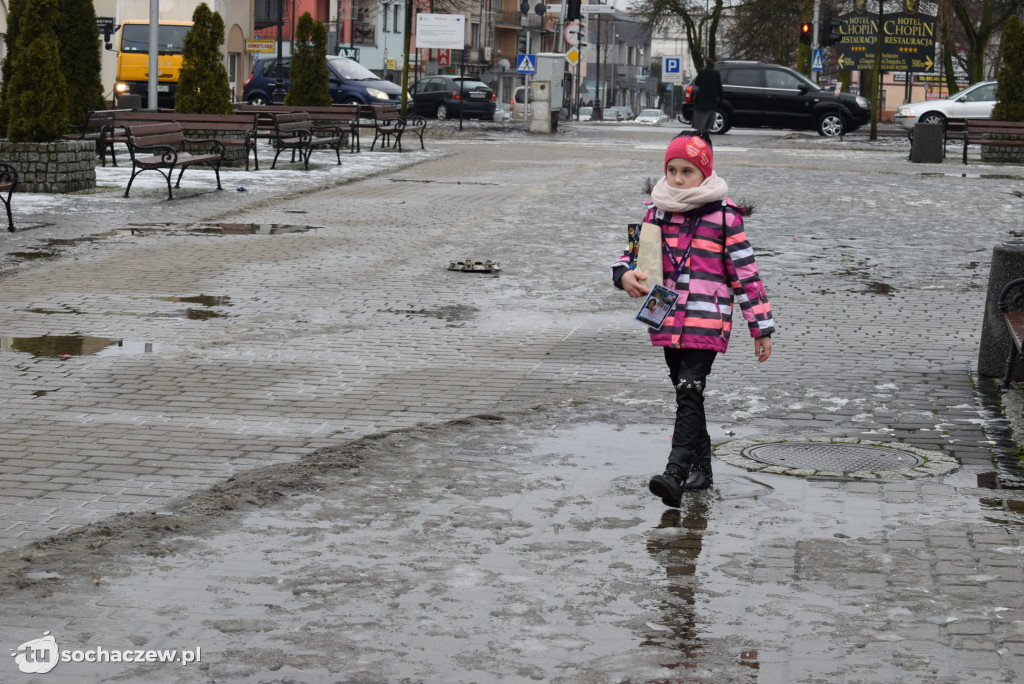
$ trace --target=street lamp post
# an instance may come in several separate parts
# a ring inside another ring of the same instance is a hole
[[[598,28],[596,44],[597,53],[596,56],[596,70],[595,94],[594,107],[592,111],[592,119],[599,121],[603,121],[603,109],[601,105],[601,36],[603,20],[603,15],[598,15]]]
[[[272,95],[273,102],[277,104],[283,103],[286,94],[283,82],[283,34],[284,6],[285,0],[277,0],[277,6],[278,12],[277,19],[278,33],[277,62],[275,88]]]

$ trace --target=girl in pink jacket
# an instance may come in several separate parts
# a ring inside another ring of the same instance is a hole
[[[661,285],[679,294],[674,306],[658,330],[650,329],[652,344],[663,348],[671,380],[675,388],[677,405],[672,445],[665,473],[651,478],[648,488],[668,506],[679,507],[683,491],[706,489],[712,485],[711,444],[706,425],[703,391],[716,354],[726,351],[731,332],[734,301],[738,303],[752,336],[755,355],[760,363],[768,359],[772,351],[771,334],[775,331],[771,308],[743,227],[744,210],[727,198],[728,184],[714,172],[711,142],[696,133],[682,133],[671,141],[665,153],[664,177],[655,185],[644,221],[661,225],[664,279]],[[627,252],[612,268],[613,283],[633,298],[646,296],[656,284],[635,268],[636,249]]]

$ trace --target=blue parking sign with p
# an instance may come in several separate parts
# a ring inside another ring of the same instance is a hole
[[[665,59],[664,70],[666,74],[677,74],[681,73],[681,66],[682,60],[678,57],[666,57]]]

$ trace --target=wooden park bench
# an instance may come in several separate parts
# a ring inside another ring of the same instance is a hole
[[[379,139],[382,149],[390,146],[402,152],[401,139],[406,130],[411,130],[418,136],[421,143],[421,149],[424,149],[423,140],[423,135],[426,125],[426,120],[420,116],[402,117],[397,104],[375,104],[361,108],[361,113],[367,120],[366,127],[372,125],[374,132],[374,139],[371,145],[371,151],[373,151]]]
[[[341,165],[340,148],[344,142],[341,130],[338,126],[315,126],[307,112],[270,112],[275,128],[272,143],[277,150],[271,167],[276,169],[276,162],[281,152],[287,149],[293,150],[298,152],[308,170],[310,157],[313,150],[319,148],[330,148],[336,152],[337,164]]]
[[[249,171],[249,156],[251,151],[254,162],[254,168],[258,171],[257,136],[257,115],[252,113],[214,114],[196,114],[167,111],[129,110],[118,114],[113,125],[104,128],[101,138],[102,148],[109,149],[112,159],[114,155],[114,144],[128,144],[123,125],[134,124],[177,122],[191,134],[218,140],[227,148],[242,148],[245,156],[245,169]]]
[[[340,105],[318,106],[292,105],[261,105],[239,104],[235,106],[237,112],[254,113],[259,116],[258,128],[260,137],[270,139],[276,136],[272,113],[289,113],[306,112],[315,126],[335,126],[341,129],[341,133],[349,137],[348,143],[351,154],[360,151],[359,136],[359,105]]]
[[[1024,147],[1024,139],[1009,140],[1005,139],[993,139],[991,135],[1024,135],[1024,122],[993,121],[985,119],[966,119],[965,124],[965,130],[963,140],[963,163],[967,164],[968,147],[973,144],[978,145],[1001,147]]]
[[[85,121],[79,124],[71,124],[72,132],[64,134],[63,138],[70,140],[91,140],[96,141],[102,165],[105,166],[107,149],[111,152],[112,165],[117,166],[112,145],[105,142],[108,131],[119,128],[121,124],[119,117],[134,110],[127,109],[115,109],[113,110],[93,110],[87,113]]]
[[[1006,362],[1005,373],[1001,385],[1004,389],[1010,387],[1010,380],[1017,360],[1020,356],[1024,339],[1024,310],[1019,310],[1024,308],[1024,278],[1018,278],[1007,283],[1000,292],[998,303],[998,310],[1006,326],[1010,344],[1008,357]]]
[[[15,232],[10,204],[11,197],[19,182],[19,176],[15,166],[5,162],[0,162],[0,201],[2,201],[6,210],[8,221],[8,232]]]
[[[189,139],[184,137],[180,123],[176,122],[160,123],[136,123],[124,125],[129,153],[133,164],[133,170],[124,195],[127,199],[135,177],[145,170],[157,170],[167,179],[169,199],[173,199],[171,176],[176,168],[180,171],[174,186],[179,188],[181,177],[187,167],[199,164],[209,165],[215,171],[218,191],[222,189],[219,172],[225,149],[221,141],[209,139]],[[188,148],[205,150],[200,153],[191,153]]]

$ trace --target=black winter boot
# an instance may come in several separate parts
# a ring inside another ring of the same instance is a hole
[[[710,488],[713,484],[713,475],[710,461],[699,461],[693,465],[686,479],[681,485],[681,489],[685,491],[697,490]]]
[[[687,479],[687,473],[682,467],[674,463],[669,463],[664,474],[653,476],[649,483],[649,490],[656,496],[662,499],[663,503],[667,506],[676,508],[680,506],[683,484]]]

